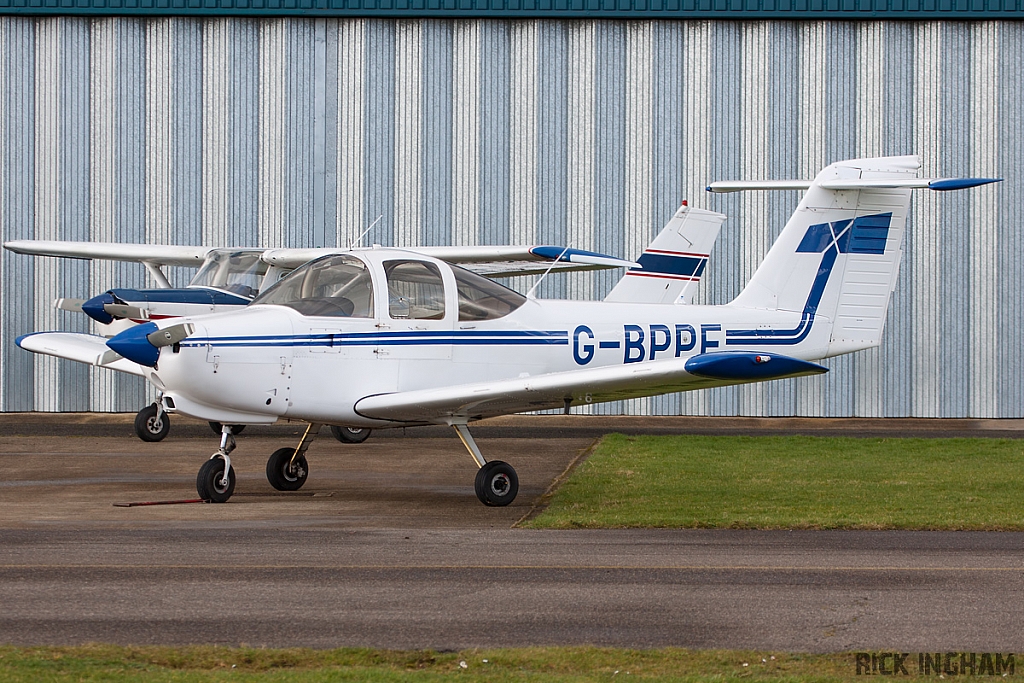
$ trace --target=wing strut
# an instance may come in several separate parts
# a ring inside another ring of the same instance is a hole
[[[456,431],[460,439],[469,452],[479,468],[483,468],[487,462],[475,441],[466,424],[460,424],[456,423],[451,425]]]

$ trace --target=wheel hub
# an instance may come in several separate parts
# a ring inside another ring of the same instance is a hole
[[[226,477],[224,477],[221,473],[214,477],[213,486],[216,492],[221,494],[225,493],[228,488],[229,484]]]
[[[509,491],[510,485],[509,477],[502,472],[491,478],[490,486],[493,493],[499,496],[503,496]]]

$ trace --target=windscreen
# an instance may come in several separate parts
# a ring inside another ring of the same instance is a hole
[[[351,256],[339,255],[325,257],[298,268],[254,300],[253,304],[285,305],[306,316],[352,317],[367,318],[373,317],[373,287],[369,272],[362,261]]]
[[[234,293],[249,298],[255,297],[258,293],[262,279],[268,268],[267,264],[260,260],[261,251],[244,251],[214,250],[208,255],[204,264],[192,279],[188,286],[200,286],[216,288]]]

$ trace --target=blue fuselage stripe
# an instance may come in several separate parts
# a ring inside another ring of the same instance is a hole
[[[533,331],[481,332],[424,331],[419,332],[337,333],[302,335],[218,337],[214,338],[193,338],[181,343],[181,347],[310,347],[323,346],[330,347],[396,345],[568,345],[568,333],[563,331]]]

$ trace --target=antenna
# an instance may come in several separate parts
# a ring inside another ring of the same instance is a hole
[[[534,293],[541,283],[544,280],[554,267],[570,249],[570,245],[567,245],[562,251],[557,258],[552,261],[552,262],[539,279],[538,279],[527,293],[526,297],[530,299],[535,298]]]
[[[383,214],[380,214],[375,221],[372,222],[354,241],[350,241],[347,248],[350,249],[360,244],[363,237],[379,222],[380,222],[383,217]]]

